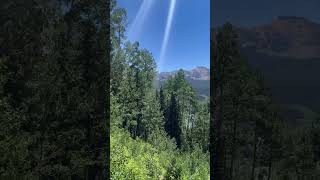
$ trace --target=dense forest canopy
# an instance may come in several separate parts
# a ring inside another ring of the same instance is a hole
[[[108,175],[106,170],[107,166],[106,154],[108,143],[107,139],[106,108],[107,70],[109,60],[108,55],[108,17],[109,5],[108,1],[72,1],[68,0],[52,1],[41,1],[5,0],[0,2],[0,19],[1,23],[0,32],[0,152],[0,177],[6,179],[105,179]]]

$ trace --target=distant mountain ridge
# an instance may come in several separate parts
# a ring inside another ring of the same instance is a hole
[[[210,71],[207,67],[201,66],[197,66],[196,68],[189,70],[184,70],[185,75],[186,79],[197,80],[210,80]],[[179,71],[177,70],[169,72],[160,72],[157,77],[157,79],[161,81],[165,80],[174,75]]]
[[[239,43],[241,54],[246,57],[249,65],[254,69],[258,69],[263,75],[267,86],[270,90],[275,102],[281,105],[282,112],[285,118],[294,126],[299,126],[310,123],[314,118],[320,118],[320,95],[319,97],[320,88],[320,24],[311,21],[303,17],[289,16],[279,16],[268,24],[260,25],[248,28],[234,26],[234,29],[238,36]],[[216,29],[212,27],[211,32],[211,38],[213,44],[215,40]]]
[[[200,99],[205,99],[209,97],[210,95],[210,69],[206,67],[202,66],[198,66],[190,70],[184,70],[186,80],[191,84],[193,88],[197,93]],[[179,70],[173,70],[175,71],[167,72],[162,72],[158,73],[157,78],[157,86],[158,88],[170,77],[175,75],[178,71]]]
[[[242,48],[250,48],[255,51],[261,53],[274,56],[288,57],[293,58],[299,59],[312,58],[320,58],[320,24],[311,21],[306,18],[302,17],[292,16],[279,16],[268,24],[259,25],[247,28],[245,27],[234,27],[235,31],[239,36],[239,43]],[[211,34],[212,39],[216,33],[216,29],[212,29]]]
[[[280,16],[269,24],[257,26],[250,28],[245,28],[237,27],[236,30],[240,36],[239,37],[240,42],[242,47],[247,47],[254,48],[258,52],[264,53],[270,55],[295,58],[299,59],[300,58],[320,58],[320,24],[315,23],[303,17],[289,16]]]
[[[318,93],[320,89],[320,25],[303,17],[289,16],[280,16],[269,24],[257,26],[250,28],[236,28],[239,38],[242,53],[247,57],[250,64],[261,71],[265,77],[266,82],[271,88],[275,97],[282,103],[293,104],[302,104],[319,112],[319,101],[320,99]]]
[[[237,33],[241,52],[246,58],[250,66],[254,69],[258,69],[264,76],[266,84],[270,89],[273,97],[278,104],[287,104],[284,110],[287,118],[291,120],[308,119],[308,114],[312,111],[318,113],[320,112],[320,96],[319,98],[320,84],[320,24],[311,21],[303,17],[289,16],[279,16],[268,24],[260,25],[248,28],[234,26],[234,29]],[[216,29],[211,29],[211,37],[214,42],[215,39]],[[300,114],[305,114],[302,118]]]

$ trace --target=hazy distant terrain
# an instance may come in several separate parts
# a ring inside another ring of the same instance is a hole
[[[202,66],[199,66],[195,68],[190,70],[184,70],[186,78],[191,84],[196,92],[197,92],[200,98],[202,98],[202,99],[210,96],[210,69],[207,68]],[[177,70],[169,72],[161,72],[158,74],[157,81],[157,87],[159,88],[162,83],[170,77],[174,75],[179,71]]]
[[[320,98],[319,94],[320,90],[320,25],[303,18],[297,17],[279,17],[269,24],[259,26],[250,28],[236,28],[239,36],[240,45],[243,53],[247,58],[250,65],[262,72],[269,87],[276,101],[282,104],[288,104],[285,108],[287,117],[295,117],[297,121],[302,118],[299,115],[304,114],[305,120],[308,115],[304,112],[320,112]]]
[[[184,70],[185,77],[189,79],[196,80],[210,80],[210,71],[207,67],[199,66],[189,70]],[[157,78],[162,81],[165,80],[171,76],[176,74],[178,72],[178,68],[177,70],[169,72],[161,72],[159,73]]]

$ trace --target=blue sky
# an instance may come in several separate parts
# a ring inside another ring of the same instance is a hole
[[[186,69],[191,69],[197,66],[204,66],[209,67],[210,63],[210,41],[210,0],[195,1],[195,0],[118,0],[118,6],[126,9],[128,18],[127,39],[131,41],[138,41],[141,47],[149,50],[153,55],[158,65],[161,64],[158,70],[163,71],[169,71],[181,68]],[[171,28],[168,34],[167,47],[162,47],[164,40],[170,6],[174,6],[171,25]],[[140,14],[140,19],[139,17],[135,23],[135,18],[139,13],[140,6],[144,3],[146,4]],[[162,63],[159,62],[161,51],[162,49],[166,49],[163,54],[162,59]],[[171,2],[175,1],[175,5]]]

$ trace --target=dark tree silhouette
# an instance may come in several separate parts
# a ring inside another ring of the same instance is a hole
[[[176,98],[173,93],[172,95],[171,93],[170,105],[168,106],[167,113],[167,119],[165,125],[165,129],[168,134],[171,138],[175,138],[177,145],[180,149],[181,145],[181,137],[180,116],[179,107],[177,103]]]

